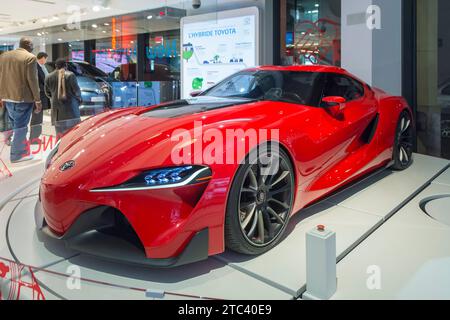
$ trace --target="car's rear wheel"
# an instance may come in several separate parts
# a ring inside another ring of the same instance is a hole
[[[226,247],[240,253],[252,255],[262,254],[275,246],[280,240],[286,228],[292,211],[294,188],[294,173],[292,165],[288,156],[282,149],[270,147],[260,148],[249,155],[248,159],[254,159],[258,161],[248,161],[240,166],[233,182],[228,201],[225,226]]]
[[[391,167],[395,170],[404,170],[409,167],[412,163],[413,157],[413,136],[414,136],[412,120],[411,116],[408,111],[403,111],[400,116],[397,127],[393,155],[394,165]]]

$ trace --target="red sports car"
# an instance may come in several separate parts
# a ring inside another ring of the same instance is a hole
[[[282,67],[268,66],[244,70],[229,77],[213,87],[191,98],[146,108],[141,107],[103,113],[81,123],[62,138],[47,160],[47,169],[42,180],[35,214],[39,228],[49,235],[66,241],[70,247],[105,258],[163,267],[183,265],[221,253],[227,248],[245,254],[254,255],[263,253],[272,248],[280,241],[291,216],[334,191],[374,170],[387,166],[400,171],[412,163],[413,129],[412,113],[404,98],[390,95],[365,83],[341,68],[324,66],[304,66]]]

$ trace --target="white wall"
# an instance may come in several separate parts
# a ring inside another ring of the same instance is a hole
[[[392,94],[401,95],[402,87],[402,11],[401,0],[342,0],[342,67],[353,73],[371,85],[378,87]],[[381,29],[370,30],[367,25],[367,10],[370,5],[376,5],[380,7],[381,11]]]
[[[374,0],[373,3],[382,9],[381,13],[382,29],[373,31],[373,46],[372,50],[373,62],[373,85],[384,89],[392,94],[401,95],[402,91],[402,4],[402,0]]]
[[[342,67],[346,69],[368,83],[372,85],[372,33],[366,26],[365,13],[372,0],[342,0],[341,27],[341,43]]]

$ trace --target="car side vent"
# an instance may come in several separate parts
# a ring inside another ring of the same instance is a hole
[[[370,144],[372,141],[375,135],[376,131],[378,127],[379,119],[379,114],[377,114],[373,120],[370,123],[363,133],[361,137],[361,140],[366,144]]]

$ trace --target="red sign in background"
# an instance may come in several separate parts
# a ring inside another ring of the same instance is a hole
[[[305,20],[297,24],[295,28],[295,34],[298,35],[294,41],[294,48],[296,57],[303,57],[311,63],[314,64],[319,64],[340,65],[341,56],[340,47],[340,24],[330,19],[323,18],[316,21]]]
[[[22,299],[41,300],[45,300],[44,295],[39,285],[31,268],[11,261],[0,262],[0,300],[18,300]]]
[[[6,146],[6,139],[2,137],[2,139],[0,142],[0,180],[11,177],[12,175],[11,171],[10,171],[5,162],[2,158],[2,155],[5,150]]]

